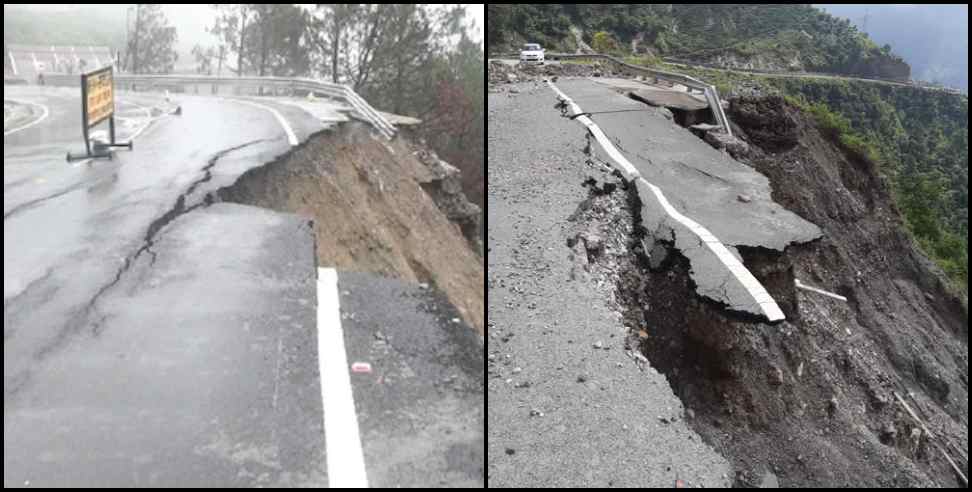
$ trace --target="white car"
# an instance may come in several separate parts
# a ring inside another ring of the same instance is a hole
[[[520,55],[520,62],[531,62],[544,63],[544,51],[539,44],[529,43],[524,45]]]

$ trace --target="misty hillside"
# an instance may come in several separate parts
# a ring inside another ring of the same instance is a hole
[[[59,8],[45,6],[39,11],[37,6],[13,5],[4,5],[4,42],[20,44],[97,45],[118,48],[124,46],[125,26],[125,7],[120,5],[94,5],[82,7],[67,6]]]
[[[913,78],[960,88],[968,92],[968,5],[890,5],[882,6],[856,5],[820,5],[819,7],[836,16],[846,18],[863,31],[863,21],[866,13],[867,17],[866,33],[879,44],[890,44],[895,52],[900,54],[913,68]]]

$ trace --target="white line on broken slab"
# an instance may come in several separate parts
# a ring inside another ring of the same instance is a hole
[[[817,288],[805,285],[797,278],[795,278],[795,286],[801,289],[814,292],[833,298],[846,302],[847,302],[847,297],[836,294]]]
[[[275,109],[268,106],[247,100],[232,98],[225,98],[229,100],[253,106],[271,112],[284,129],[288,137],[289,142],[291,146],[296,146],[299,142],[292,128],[280,112]]]
[[[667,214],[692,231],[715,255],[734,276],[753,298],[769,321],[779,321],[785,319],[785,315],[767,291],[745,266],[709,231],[700,224],[676,210],[663,194],[660,188],[644,179],[633,165],[617,150],[599,127],[589,118],[582,114],[581,108],[555,86],[552,82],[548,81],[548,85],[557,93],[559,99],[566,103],[578,120],[588,128],[601,146],[619,167],[626,180],[631,181],[640,180],[648,186]]]
[[[347,361],[343,332],[341,324],[339,295],[337,285],[338,278],[336,270],[328,268],[319,268],[317,285],[318,303],[318,348],[329,485],[333,488],[367,488],[368,484]]]

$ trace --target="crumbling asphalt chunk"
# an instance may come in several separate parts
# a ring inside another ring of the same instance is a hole
[[[702,243],[698,236],[681,223],[672,219],[657,200],[653,192],[643,180],[638,180],[635,185],[641,202],[640,215],[641,226],[648,232],[648,238],[652,243],[652,251],[660,251],[657,243],[671,240],[674,249],[678,250],[688,258],[691,264],[691,277],[697,289],[698,294],[735,311],[739,311],[753,315],[762,315],[761,309],[747,289],[733,275],[711,249]],[[656,260],[651,263],[657,268],[661,263]]]

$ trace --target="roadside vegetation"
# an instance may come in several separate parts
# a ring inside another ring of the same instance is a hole
[[[860,82],[776,79],[770,82],[780,87],[790,102],[813,116],[819,127],[831,133],[845,149],[872,162],[890,181],[895,202],[902,214],[908,230],[926,254],[944,270],[957,290],[967,297],[968,179],[968,97],[899,87],[879,86]]]

